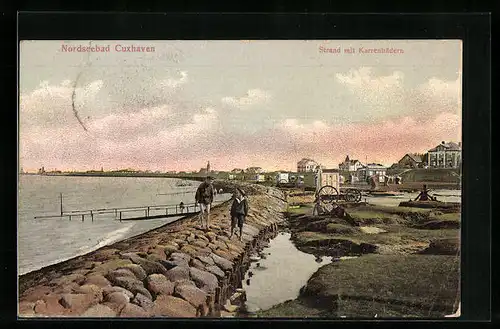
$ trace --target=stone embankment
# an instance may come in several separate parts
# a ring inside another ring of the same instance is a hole
[[[135,237],[99,249],[91,253],[19,277],[19,317],[218,317],[222,308],[241,294],[241,283],[249,263],[249,257],[258,246],[259,242],[277,230],[278,224],[284,220],[283,212],[286,207],[282,193],[277,189],[247,184],[216,182],[217,186],[229,191],[239,186],[246,190],[251,210],[244,226],[242,242],[235,237],[229,240],[230,226],[229,212],[231,200],[213,208],[211,216],[211,231],[201,230],[196,216],[188,217],[174,224],[166,225]]]

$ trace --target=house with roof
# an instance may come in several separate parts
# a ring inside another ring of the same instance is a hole
[[[369,177],[376,175],[380,177],[382,177],[386,176],[387,168],[386,166],[379,164],[374,163],[370,163],[357,170],[356,175],[358,180],[362,182],[366,181]]]
[[[364,166],[360,161],[355,159],[351,160],[347,154],[345,161],[339,164],[339,170],[349,172],[356,172],[356,171]]]
[[[264,173],[264,170],[260,167],[251,167],[247,168],[245,172],[251,174],[260,174]]]
[[[398,165],[396,165],[400,168],[419,168],[423,166],[423,160],[422,156],[414,153],[407,153],[398,161]]]
[[[461,164],[461,157],[462,153],[461,147],[461,143],[448,142],[442,141],[440,144],[433,148],[428,151],[428,166],[431,168],[459,168]]]
[[[297,172],[315,172],[319,164],[315,161],[309,158],[302,158],[297,164]]]

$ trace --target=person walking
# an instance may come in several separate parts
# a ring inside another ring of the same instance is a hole
[[[242,241],[242,234],[243,226],[245,219],[248,214],[249,207],[248,202],[245,196],[245,192],[239,188],[237,188],[235,193],[233,202],[230,213],[231,217],[231,230],[230,239],[232,238],[236,225],[238,225],[240,233],[239,236],[239,240]]]
[[[200,218],[201,228],[209,230],[210,228],[209,222],[210,216],[211,205],[214,199],[214,189],[212,181],[214,180],[209,175],[201,185],[198,188],[195,195],[195,199],[196,203],[199,203],[200,207],[200,215],[199,213]]]

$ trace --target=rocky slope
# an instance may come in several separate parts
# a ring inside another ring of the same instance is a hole
[[[250,212],[244,227],[242,240],[229,239],[230,221],[229,213],[230,201],[213,208],[211,216],[211,231],[200,230],[197,216],[189,217],[174,224],[161,227],[140,235],[99,249],[86,255],[27,274],[19,278],[19,317],[187,317],[218,316],[221,307],[239,286],[244,272],[245,260],[260,239],[270,232],[276,230],[278,223],[284,220],[282,212],[286,205],[279,190],[256,185],[218,182],[217,187],[229,191],[239,185],[248,193]]]

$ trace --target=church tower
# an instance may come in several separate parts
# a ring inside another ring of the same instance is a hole
[[[210,165],[210,161],[208,161],[207,164],[207,173],[210,173],[211,172]]]

